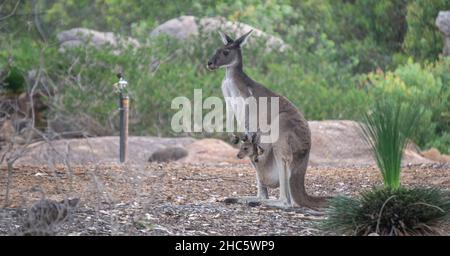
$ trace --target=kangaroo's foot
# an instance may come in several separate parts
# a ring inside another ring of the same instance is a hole
[[[262,203],[263,206],[271,208],[275,208],[284,210],[288,210],[293,208],[295,206],[285,200],[275,199],[277,200],[271,199],[266,199],[268,200],[264,200]]]

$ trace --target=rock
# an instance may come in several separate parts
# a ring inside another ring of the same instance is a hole
[[[330,167],[362,167],[375,165],[370,147],[362,140],[358,123],[353,121],[330,120],[326,121],[313,121],[309,122],[312,135],[312,146],[309,165],[313,166]],[[206,139],[196,140],[191,138],[130,137],[128,147],[128,162],[145,164],[149,156],[156,152],[164,152],[164,149],[180,147],[188,151],[188,155],[178,160],[179,163],[214,165],[231,164],[251,164],[248,158],[240,159],[236,157],[238,149],[219,139]],[[119,151],[119,137],[98,137],[94,138],[72,139],[55,140],[50,148],[46,143],[37,143],[30,146],[26,156],[18,160],[23,163],[48,163],[48,157],[57,162],[64,162],[58,154],[50,154],[54,149],[61,153],[68,152],[71,163],[80,164],[86,164],[90,162],[101,163],[117,162]],[[405,150],[404,165],[429,164],[434,162],[424,157],[411,146]]]
[[[34,130],[27,127],[27,121],[21,120],[20,119],[12,120],[7,119],[1,124],[0,129],[0,142],[12,143],[14,145],[22,145],[27,143],[27,139],[32,140],[38,138],[38,134]]]
[[[186,39],[191,36],[198,34],[198,29],[195,16],[183,16],[169,20],[155,28],[150,34],[150,36],[155,37],[164,34],[174,37],[178,39]]]
[[[450,155],[441,154],[436,148],[431,148],[431,149],[421,152],[421,155],[425,157],[434,161],[446,163],[450,163]]]
[[[370,147],[365,142],[362,138],[360,128],[357,122],[353,121],[339,120],[328,120],[324,121],[310,121],[309,125],[312,137],[312,146],[310,156],[310,165],[315,166],[319,165],[342,166],[350,166],[354,165],[359,166],[375,165]],[[430,163],[431,161],[423,157],[415,150],[413,144],[405,150],[404,163],[410,163],[414,164],[421,163]]]
[[[0,141],[12,142],[15,134],[15,129],[11,120],[5,120],[1,126],[0,131]]]
[[[239,36],[251,30],[255,30],[249,40],[249,44],[253,44],[261,39],[265,39],[267,48],[272,49],[285,50],[288,46],[282,39],[268,34],[247,24],[238,22],[231,22],[221,17],[211,17],[199,18],[192,16],[182,16],[180,17],[169,20],[155,28],[150,34],[150,36],[155,37],[164,34],[168,35],[181,40],[185,40],[191,37],[200,35],[198,33],[207,33],[211,34],[220,30],[232,36]],[[217,32],[214,36],[218,36]]]
[[[130,45],[134,47],[138,47],[140,46],[139,42],[135,39],[130,37],[121,37],[111,32],[101,32],[85,28],[74,28],[69,30],[63,31],[57,34],[57,38],[60,44],[60,50],[63,51],[68,48],[70,48],[87,45],[91,45],[98,48],[109,45],[110,46],[117,47],[123,44],[126,45]]]
[[[450,56],[450,10],[446,11],[440,11],[436,19],[436,25],[442,33],[444,37],[444,44],[443,55],[446,56]]]
[[[53,140],[51,146],[44,142],[36,142],[28,147],[29,150],[18,160],[17,164],[42,164],[46,165],[50,161],[56,164],[63,164],[68,161],[73,164],[86,164],[90,163],[103,164],[119,163],[119,137],[112,136],[110,137],[78,138],[74,139],[65,139]],[[128,142],[128,156],[127,163],[134,164],[144,164],[148,162],[148,157],[154,152],[160,149],[170,147],[185,147],[189,144],[195,143],[195,139],[187,137],[170,138],[148,137],[142,137],[130,136]]]
[[[189,156],[181,160],[181,162],[189,163],[216,164],[231,163],[236,164],[251,163],[247,157],[243,159],[238,159],[237,156],[238,149],[234,148],[229,144],[221,140],[217,139],[202,139],[195,142],[186,146],[186,148],[189,152]]]
[[[170,147],[162,149],[156,151],[150,156],[149,161],[150,162],[165,162],[176,161],[188,155],[188,151],[184,148],[180,147]]]
[[[83,115],[72,117],[67,116],[58,114],[59,115],[52,116],[47,122],[47,131],[53,134],[59,138],[78,138],[88,136],[88,137],[97,136],[107,136],[112,135],[113,131],[112,128],[103,126],[97,121],[91,117],[87,115]]]

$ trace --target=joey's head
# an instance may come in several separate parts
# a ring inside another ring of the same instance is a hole
[[[251,156],[255,154],[254,149],[255,148],[251,141],[249,140],[242,142],[238,153],[237,156],[240,159],[242,159],[247,156]]]
[[[242,61],[241,47],[245,44],[248,38],[254,30],[250,30],[250,31],[243,35],[238,39],[234,40],[229,36],[224,33],[219,31],[219,34],[224,44],[225,45],[216,50],[213,56],[208,60],[207,67],[210,70],[214,70],[221,67],[229,67],[239,65],[241,65]]]

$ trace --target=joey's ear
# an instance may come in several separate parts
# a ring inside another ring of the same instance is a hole
[[[247,40],[251,34],[252,34],[254,30],[253,29],[251,30],[239,38],[235,40],[234,44],[235,44],[239,47],[243,46],[247,41]]]
[[[234,42],[234,40],[230,37],[224,33],[220,31],[218,31],[219,34],[222,40],[222,41],[224,44],[225,45],[229,44]]]
[[[264,153],[264,149],[260,146],[258,144],[257,149],[257,155],[262,155]]]
[[[255,133],[253,133],[251,138],[251,142],[254,144],[257,143],[257,134]]]

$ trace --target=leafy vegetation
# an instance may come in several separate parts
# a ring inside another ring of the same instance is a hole
[[[166,37],[150,38],[149,33],[158,25],[169,19],[183,15],[208,16],[221,16],[233,21],[244,22],[283,39],[291,48],[284,52],[267,52],[263,45],[245,49],[245,69],[253,78],[289,98],[310,120],[333,119],[347,119],[360,120],[372,104],[389,91],[396,91],[400,100],[413,104],[418,104],[424,108],[424,114],[418,122],[418,129],[412,138],[422,147],[435,147],[444,152],[450,153],[450,63],[448,58],[439,57],[442,46],[442,38],[434,23],[438,11],[450,7],[450,0],[417,1],[405,0],[372,0],[350,1],[313,0],[297,1],[288,0],[272,1],[243,0],[233,1],[145,1],[141,0],[127,1],[103,0],[81,1],[20,1],[15,15],[3,20],[0,28],[0,77],[0,83],[4,86],[9,67],[14,67],[25,76],[29,70],[41,69],[58,97],[56,112],[63,109],[67,115],[81,113],[87,114],[103,126],[108,127],[112,133],[116,132],[117,98],[111,86],[115,81],[115,72],[123,70],[130,85],[131,107],[130,133],[138,135],[174,135],[169,126],[174,110],[170,109],[171,100],[178,96],[193,97],[193,88],[203,88],[203,97],[220,96],[220,82],[224,71],[208,72],[203,65],[220,42],[215,33],[203,35],[199,38],[182,42]],[[57,32],[76,27],[85,27],[102,31],[110,31],[137,38],[142,45],[138,49],[120,45],[118,49],[83,47],[63,52],[58,51]],[[3,9],[7,14],[14,9],[16,1],[6,1]]]
[[[328,218],[324,222],[320,224],[322,228],[339,234],[356,235],[368,235],[372,233],[376,233],[380,235],[422,235],[439,234],[439,223],[449,217],[450,211],[450,196],[438,188],[409,188],[401,187],[397,189],[383,188],[376,188],[363,192],[357,198],[352,198],[341,196],[334,198],[330,203],[327,213]]]
[[[364,121],[361,125],[363,137],[370,146],[384,182],[384,188],[376,188],[363,192],[356,198],[341,196],[331,199],[327,214],[328,218],[321,224],[323,229],[341,234],[366,235],[373,233],[380,235],[418,235],[439,234],[438,223],[450,215],[450,198],[448,194],[437,188],[406,188],[402,186],[400,181],[401,163],[405,147],[417,126],[423,112],[423,108],[421,104],[425,100],[415,93],[415,88],[410,88],[399,78],[393,74],[386,74],[387,78],[375,83],[384,94],[375,101],[369,112],[364,117]],[[395,74],[401,76],[405,70],[401,67]],[[408,102],[408,96],[412,97],[416,101]],[[419,70],[420,66],[410,67]]]

